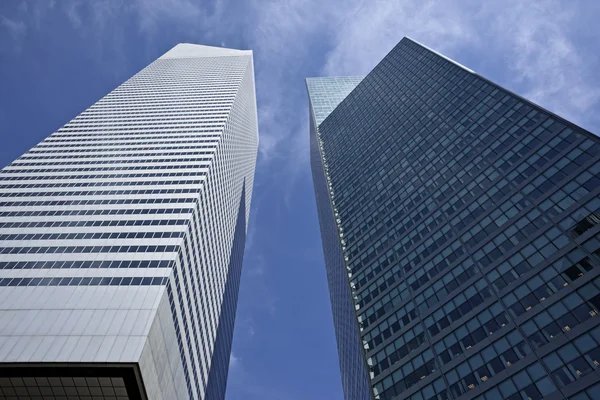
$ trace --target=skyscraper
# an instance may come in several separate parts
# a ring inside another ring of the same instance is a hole
[[[0,171],[0,399],[70,398],[99,399],[193,399],[224,397],[257,150],[258,138],[252,52],[187,44],[179,44]]]
[[[366,77],[339,84],[345,78],[308,78],[307,83],[311,108],[311,162],[345,397],[349,399],[410,400],[439,399],[596,399],[600,388],[600,223],[600,140],[591,133],[514,94],[457,63],[405,37]]]

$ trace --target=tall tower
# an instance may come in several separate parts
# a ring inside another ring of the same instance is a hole
[[[600,142],[596,136],[522,98],[424,46],[405,37],[365,78],[308,78],[307,83],[311,112],[311,162],[345,397],[349,399],[405,400],[450,399],[594,399],[600,389]]]
[[[180,43],[2,170],[0,174],[0,398],[13,399],[57,398],[150,399],[213,399],[224,398],[257,151],[258,138],[252,52]]]

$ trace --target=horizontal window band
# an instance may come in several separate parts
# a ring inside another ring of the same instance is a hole
[[[169,164],[179,162],[192,162],[209,161],[213,158],[207,157],[199,157],[177,158],[168,157],[170,158],[153,158],[149,159],[145,158],[141,159],[111,160],[111,159],[83,161],[55,161],[31,162],[23,162],[20,160],[16,160],[8,166],[12,167],[35,166],[41,167],[49,165],[57,166],[60,165],[68,165],[72,166],[77,165],[103,165],[108,164],[117,165],[140,164],[148,164],[165,163]],[[162,157],[162,154],[157,154],[156,157]],[[62,159],[58,155],[56,159]]]
[[[43,176],[35,174],[24,176],[0,176],[0,181],[4,182],[7,181],[44,180],[66,180],[89,179],[109,179],[132,178],[146,178],[169,177],[201,176],[205,176],[205,172],[172,172],[166,173],[143,172],[139,173],[130,173],[110,174],[76,175],[45,175]],[[208,168],[208,165],[202,167]]]
[[[167,225],[180,225],[187,226],[189,221],[190,220],[179,220],[163,219],[161,220],[119,220],[107,221],[103,220],[95,221],[88,221],[84,220],[76,221],[36,221],[10,222],[0,223],[0,228],[22,228],[63,227],[89,227],[93,226],[97,227],[114,226],[144,226]]]
[[[109,209],[69,210],[50,210],[28,211],[12,211],[0,212],[0,217],[35,216],[85,216],[108,215],[145,215],[168,214],[185,214],[193,212],[193,208],[167,208],[163,209],[153,208],[151,209],[132,208],[128,209]]]
[[[114,187],[119,186],[130,186],[134,187],[139,186],[147,186],[154,185],[152,186],[167,185],[198,185],[203,183],[203,180],[179,180],[157,181],[117,181],[107,180],[109,181],[87,182],[77,182],[71,183],[67,182],[61,183],[43,183],[45,184],[34,183],[14,184],[0,185],[0,189],[29,188],[63,188],[86,187],[95,187],[110,186]],[[198,176],[204,176],[204,174],[198,174]]]
[[[30,156],[49,154],[57,154],[66,155],[76,153],[76,154],[87,153],[91,153],[95,154],[102,153],[108,153],[105,155],[109,155],[114,152],[121,152],[119,151],[134,153],[140,151],[166,151],[170,150],[173,151],[177,150],[186,151],[192,150],[197,151],[204,151],[202,149],[216,149],[216,146],[212,145],[205,145],[169,146],[150,146],[142,145],[145,147],[139,147],[131,145],[132,146],[122,146],[120,147],[108,146],[104,148],[92,149],[85,148],[79,149],[60,149],[32,148],[26,153],[27,157],[23,156],[20,158],[31,158]]]
[[[16,164],[2,170],[0,170],[0,175],[5,174],[25,174],[48,173],[73,172],[89,172],[112,171],[126,170],[131,171],[146,170],[150,172],[158,170],[176,170],[193,169],[208,168],[210,164],[204,163],[200,163],[196,164],[172,164],[156,166],[157,165],[134,165],[122,164],[103,167],[98,166],[90,167],[80,167],[74,166],[66,168],[42,168],[20,169],[12,168],[20,165]],[[54,166],[49,163],[44,165],[40,164],[35,165],[38,167],[45,167]],[[210,161],[210,158],[205,158],[204,161]]]
[[[168,277],[78,277],[55,277],[53,278],[0,278],[0,287],[3,286],[150,286],[164,285],[168,282]]]
[[[217,143],[219,140],[205,140],[201,139],[183,140],[176,138],[165,140],[153,140],[151,141],[135,140],[128,138],[124,140],[122,139],[110,140],[104,139],[80,140],[86,143],[61,143],[64,142],[72,142],[72,140],[56,141],[45,141],[39,144],[34,148],[39,149],[45,149],[50,147],[55,148],[60,148],[62,147],[71,149],[78,147],[84,147],[117,146],[115,145],[124,146],[142,146],[151,145],[155,146],[167,144],[187,144],[210,143]]]
[[[1,193],[3,198],[12,197],[43,197],[66,196],[89,196],[128,195],[164,194],[181,194],[198,193],[200,189],[192,188],[183,188],[179,189],[146,189],[124,190],[94,190],[72,191],[64,191],[56,192],[52,191],[48,192],[39,191],[33,192],[7,192]]]
[[[174,264],[174,260],[116,260],[96,261],[81,260],[77,261],[29,261],[7,262],[0,262],[0,269],[7,270],[34,269],[78,269],[101,268],[171,268]]]
[[[110,205],[133,204],[167,204],[192,203],[196,201],[196,198],[192,197],[186,197],[182,198],[153,198],[131,199],[108,199],[94,200],[90,199],[84,200],[47,200],[0,202],[0,207],[15,207],[38,206],[57,206],[80,205]]]
[[[60,254],[83,253],[144,253],[167,252],[176,252],[179,246],[172,245],[170,246],[138,246],[115,245],[111,246],[53,246],[31,247],[0,247],[0,254]]]
[[[111,141],[120,141],[135,142],[141,140],[156,139],[157,141],[193,138],[197,139],[199,143],[203,143],[212,142],[219,139],[222,135],[204,135],[203,133],[189,134],[182,133],[184,134],[174,134],[162,135],[159,133],[146,135],[142,134],[136,134],[135,137],[122,137],[127,135],[125,135],[106,133],[108,134],[95,134],[91,135],[85,134],[69,134],[61,133],[57,135],[50,136],[40,143],[41,144],[77,142],[83,142],[89,140],[92,142]]]
[[[15,161],[20,161],[26,159],[32,160],[65,158],[69,159],[84,158],[88,159],[99,158],[103,159],[108,158],[133,158],[159,156],[167,156],[175,157],[173,156],[192,155],[196,156],[203,155],[210,155],[214,153],[213,151],[202,151],[198,150],[194,151],[182,151],[178,152],[170,151],[157,151],[151,152],[133,152],[123,153],[101,152],[96,151],[95,153],[89,154],[65,154],[65,151],[55,155],[46,155],[31,153],[26,153],[17,160]],[[215,150],[216,146],[212,149]]]
[[[149,231],[147,232],[84,232],[62,233],[32,233],[0,234],[0,241],[5,240],[61,240],[116,239],[151,239],[174,238],[181,238],[185,236],[185,231],[157,232]]]

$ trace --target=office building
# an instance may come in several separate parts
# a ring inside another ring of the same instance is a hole
[[[600,388],[600,223],[600,140],[595,135],[509,91],[411,39],[405,38],[364,78],[307,78],[311,115],[311,162],[345,398],[387,400],[470,399],[596,399]]]
[[[0,171],[0,399],[216,399],[224,397],[257,152],[258,137],[252,52],[180,43]]]

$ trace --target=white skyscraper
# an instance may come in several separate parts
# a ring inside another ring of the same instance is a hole
[[[0,176],[0,399],[215,399],[224,398],[243,253],[257,152],[258,138],[252,52],[180,43],[1,171]]]

